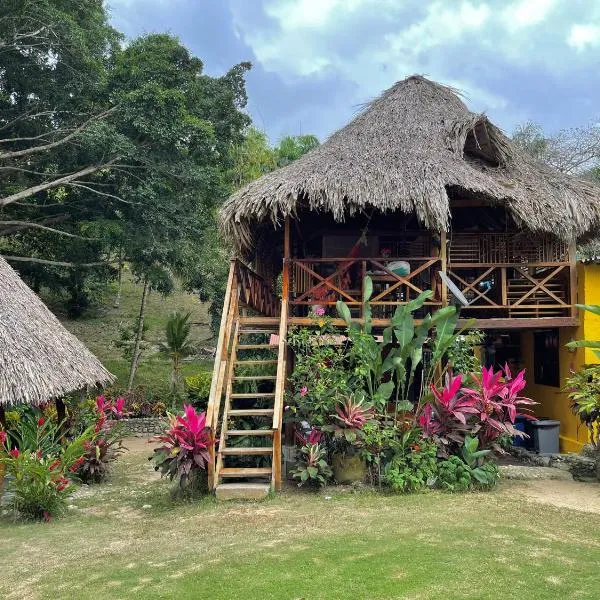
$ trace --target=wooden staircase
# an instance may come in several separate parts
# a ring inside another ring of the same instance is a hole
[[[249,280],[248,272],[241,278],[235,276],[240,267],[236,262],[232,267],[227,289],[207,414],[207,423],[213,431],[217,442],[212,450],[209,465],[209,485],[219,499],[263,499],[269,492],[280,488],[282,475],[281,454],[283,403],[286,373],[287,302],[281,302],[281,316],[246,316],[246,308],[250,306],[246,289],[240,289],[240,283]]]

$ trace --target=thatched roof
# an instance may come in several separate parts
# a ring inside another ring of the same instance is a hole
[[[59,397],[69,392],[113,381],[113,377],[100,362],[75,336],[68,332],[54,315],[8,264],[4,259],[0,258],[0,405],[23,403],[36,404]]]
[[[235,241],[239,252],[246,253],[253,245],[253,236],[259,224],[270,221],[276,224],[287,215],[293,215],[301,208],[332,212],[337,221],[364,208],[415,213],[426,228],[433,230],[447,230],[449,223],[449,193],[455,193],[505,205],[518,224],[532,231],[551,232],[566,240],[575,239],[598,227],[600,220],[600,188],[589,182],[561,174],[529,157],[483,115],[470,112],[455,90],[418,76],[413,76],[397,83],[366,107],[353,121],[330,137],[324,144],[290,165],[265,175],[234,194],[221,209],[221,221],[224,234]]]

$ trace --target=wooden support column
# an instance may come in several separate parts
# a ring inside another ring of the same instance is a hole
[[[447,274],[447,234],[445,230],[440,232],[440,249],[439,254],[441,262],[441,269],[442,273]],[[448,302],[447,286],[444,281],[440,281],[440,286],[441,302],[443,307],[447,306]]]
[[[284,233],[284,249],[282,283],[282,295],[279,337],[278,359],[273,421],[273,444],[272,467],[272,483],[275,490],[280,490],[282,482],[282,431],[283,399],[287,374],[287,347],[286,343],[288,315],[289,309],[290,279],[291,242],[290,233],[290,220],[289,216],[285,218]]]
[[[570,288],[569,293],[569,304],[571,305],[570,314],[571,318],[578,318],[578,310],[576,306],[577,301],[578,289],[577,266],[576,262],[577,260],[577,256],[576,243],[572,241],[569,245],[569,270],[570,274],[569,283]]]

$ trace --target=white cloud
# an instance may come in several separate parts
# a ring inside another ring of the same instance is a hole
[[[502,12],[502,16],[508,28],[511,30],[538,25],[548,17],[556,4],[556,0],[520,0],[507,6]]]
[[[579,51],[583,50],[588,46],[594,46],[600,43],[600,25],[589,24],[585,25],[577,24],[571,27],[567,40],[567,44]]]
[[[284,0],[282,1],[269,3],[265,8],[265,12],[270,16],[277,19],[283,28],[292,30],[301,27],[317,27],[322,26],[327,23],[330,19],[341,12],[352,12],[361,6],[369,3],[369,0]]]

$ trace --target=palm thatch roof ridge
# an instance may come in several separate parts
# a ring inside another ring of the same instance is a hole
[[[21,279],[5,260],[0,257],[0,406],[22,403],[35,404],[54,399],[73,391],[113,381],[114,377],[105,369],[97,358],[73,335],[66,329],[40,299]]]
[[[493,203],[505,205],[519,225],[532,231],[550,232],[566,240],[574,240],[600,225],[600,188],[590,182],[562,174],[528,156],[482,114],[471,113],[455,90],[420,76],[412,76],[397,83],[367,106],[358,116],[319,147],[288,166],[267,174],[233,194],[220,210],[223,234],[234,240],[239,251],[245,255],[252,247],[257,225],[270,221],[276,226],[284,216],[293,215],[303,206],[310,210],[331,212],[336,220],[343,220],[345,216],[371,208],[415,214],[429,230],[447,230],[449,225],[449,191],[479,197]]]

